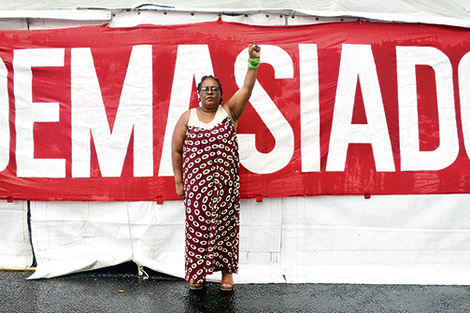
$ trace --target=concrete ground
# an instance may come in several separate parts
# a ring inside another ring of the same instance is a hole
[[[0,271],[0,312],[130,312],[134,313],[143,312],[329,312],[408,312],[431,313],[470,312],[470,286],[428,286],[406,285],[355,285],[333,284],[254,284],[236,285],[234,291],[228,293],[219,291],[219,284],[208,283],[203,291],[197,292],[189,291],[187,283],[182,280],[150,271],[148,280],[137,275],[137,269],[127,265],[97,271],[75,274],[57,278],[41,280],[25,280],[33,273],[25,271]]]

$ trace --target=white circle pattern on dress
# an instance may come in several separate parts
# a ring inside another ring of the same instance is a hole
[[[215,271],[226,270],[232,273],[236,273],[238,269],[239,221],[239,168],[238,145],[235,130],[231,121],[228,117],[211,129],[206,129],[188,126],[187,132],[183,148],[183,179],[185,187],[186,224],[186,274],[185,279],[193,285],[205,281],[205,276]]]

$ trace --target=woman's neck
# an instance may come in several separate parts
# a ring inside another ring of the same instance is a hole
[[[218,108],[219,107],[213,108],[205,108],[201,106],[200,108],[199,106],[200,112],[201,112],[205,114],[213,114],[217,112]]]

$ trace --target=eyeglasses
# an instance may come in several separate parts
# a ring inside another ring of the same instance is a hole
[[[216,93],[220,91],[220,88],[216,86],[209,87],[207,86],[203,86],[205,87],[201,87],[200,90],[201,93],[208,93],[210,89],[213,93]]]

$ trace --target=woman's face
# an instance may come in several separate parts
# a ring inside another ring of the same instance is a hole
[[[216,80],[210,78],[206,78],[202,83],[199,92],[199,97],[201,101],[201,106],[206,109],[211,110],[217,109],[220,103],[221,94],[220,90],[219,85]]]

